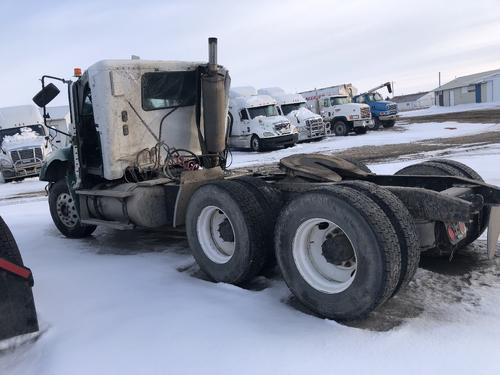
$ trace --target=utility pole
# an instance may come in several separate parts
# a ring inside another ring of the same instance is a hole
[[[439,83],[438,87],[442,86],[441,85],[441,72],[439,72],[439,77],[438,81],[439,79]]]

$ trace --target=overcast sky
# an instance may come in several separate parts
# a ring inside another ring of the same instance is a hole
[[[461,75],[500,68],[500,2],[496,0],[452,1],[428,0],[369,0],[235,1],[146,0],[94,1],[42,1],[2,0],[0,4],[0,43],[2,50],[0,61],[0,107],[31,103],[31,98],[40,88],[38,80],[43,73],[70,78],[73,67],[85,68],[96,61],[107,58],[129,58],[133,53],[144,59],[203,61],[207,60],[207,36],[219,37],[219,63],[228,67],[231,73],[233,86],[248,85],[259,87],[280,86],[288,91],[300,91],[337,84],[351,82],[362,91],[385,81],[394,81],[396,94],[406,94],[435,88],[438,83],[438,71],[442,72],[442,83]],[[62,96],[56,104],[65,104]]]

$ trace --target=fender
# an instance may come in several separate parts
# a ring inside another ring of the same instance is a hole
[[[61,148],[51,153],[44,161],[41,168],[39,180],[43,181],[54,182],[62,178],[66,175],[66,168],[67,164],[73,162],[73,154],[71,145],[66,147]]]

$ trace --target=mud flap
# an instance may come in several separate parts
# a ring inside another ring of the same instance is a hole
[[[0,341],[26,334],[30,334],[38,331],[38,324],[31,286],[33,285],[33,281],[30,270],[23,266],[21,257],[15,241],[9,229],[1,217],[0,220]],[[0,342],[0,349],[5,346]]]
[[[498,239],[500,235],[500,206],[492,206],[490,212],[489,223],[488,221],[487,243],[488,255],[489,259],[493,259],[496,253],[497,243]]]

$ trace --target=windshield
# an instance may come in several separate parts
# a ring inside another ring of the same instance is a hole
[[[283,104],[281,105],[281,109],[283,113],[283,115],[288,115],[291,111],[298,110],[301,108],[306,108],[306,104],[303,102],[301,103],[297,103]]]
[[[368,101],[382,101],[384,100],[382,96],[378,93],[367,94],[368,98]]]
[[[0,129],[0,144],[4,142],[5,137],[10,137],[19,136],[17,138],[31,138],[34,136],[45,136],[45,131],[43,125],[37,124],[36,125],[32,125],[14,128]]]
[[[262,106],[258,107],[248,108],[249,115],[253,120],[255,117],[262,116],[269,117],[278,115],[277,109],[275,105],[265,105],[267,106]]]
[[[330,100],[331,106],[338,105],[346,104],[350,103],[350,99],[347,97],[331,97]]]

